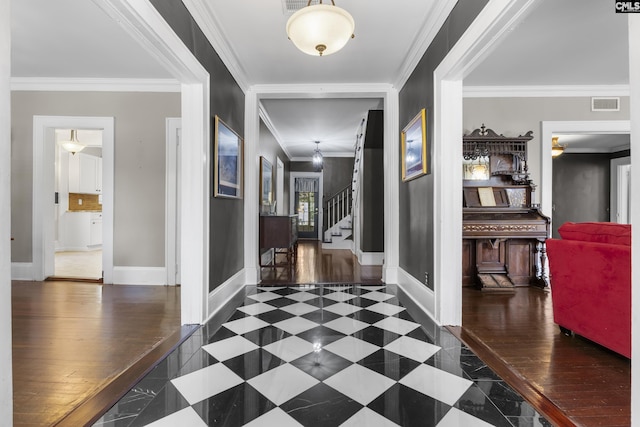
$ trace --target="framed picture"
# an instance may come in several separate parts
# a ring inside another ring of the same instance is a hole
[[[428,173],[427,145],[426,132],[426,110],[422,109],[409,123],[401,132],[401,137],[402,181],[408,181]]]
[[[270,213],[273,195],[273,170],[272,165],[266,158],[261,156],[260,159],[260,209],[261,213]]]
[[[217,116],[215,116],[214,137],[214,196],[218,197],[237,198],[241,199],[243,190],[243,139]]]

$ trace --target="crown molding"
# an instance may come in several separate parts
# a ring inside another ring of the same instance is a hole
[[[452,10],[458,2],[458,0],[442,0],[435,3],[432,10],[428,14],[422,28],[427,30],[418,34],[411,46],[405,60],[400,67],[397,78],[394,85],[397,88],[401,89],[407,81],[420,61],[423,57],[426,51],[448,18]]]
[[[251,90],[258,94],[258,97],[262,99],[295,98],[351,98],[355,97],[366,98],[383,98],[393,91],[393,86],[386,83],[330,83],[328,84],[318,83],[316,84],[257,84],[251,86]]]
[[[117,79],[95,78],[33,78],[13,77],[11,80],[11,91],[88,91],[111,92],[181,92],[181,84],[177,80],[171,79]]]
[[[630,89],[629,85],[533,85],[529,86],[463,86],[463,98],[485,98],[508,97],[581,97],[604,96],[630,96]]]
[[[265,125],[271,133],[276,140],[287,157],[291,161],[292,157],[285,145],[284,146],[283,141],[280,135],[277,131],[270,118],[268,114],[259,100],[258,103],[258,110],[259,116],[262,120]]]
[[[225,36],[220,30],[221,27],[214,11],[214,2],[208,2],[201,0],[182,0],[183,3],[206,37],[239,86],[245,93],[249,90],[249,86],[246,72],[231,47],[231,45]]]

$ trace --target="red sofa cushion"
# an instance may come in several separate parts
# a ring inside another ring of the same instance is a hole
[[[607,222],[585,222],[579,223],[567,222],[557,229],[561,237],[566,240],[574,240],[599,243],[616,244],[620,245],[631,246],[631,225],[627,224],[622,224]]]

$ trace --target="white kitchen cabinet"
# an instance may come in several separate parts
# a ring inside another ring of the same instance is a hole
[[[63,216],[64,220],[64,225],[60,247],[67,251],[84,251],[98,248],[102,243],[102,212],[72,212],[66,211]]]
[[[102,244],[102,213],[92,213],[90,219],[90,237],[89,246],[98,246]]]
[[[73,193],[92,194],[102,194],[102,158],[81,153],[69,156],[69,192]]]

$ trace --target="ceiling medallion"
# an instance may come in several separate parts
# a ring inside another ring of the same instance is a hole
[[[345,46],[349,39],[354,37],[355,22],[352,16],[345,10],[336,6],[334,0],[331,1],[332,5],[324,5],[321,0],[319,4],[311,5],[311,0],[309,0],[307,5],[293,14],[289,19],[286,26],[286,30],[288,37],[298,49],[307,54],[312,55],[325,56],[337,52]]]

